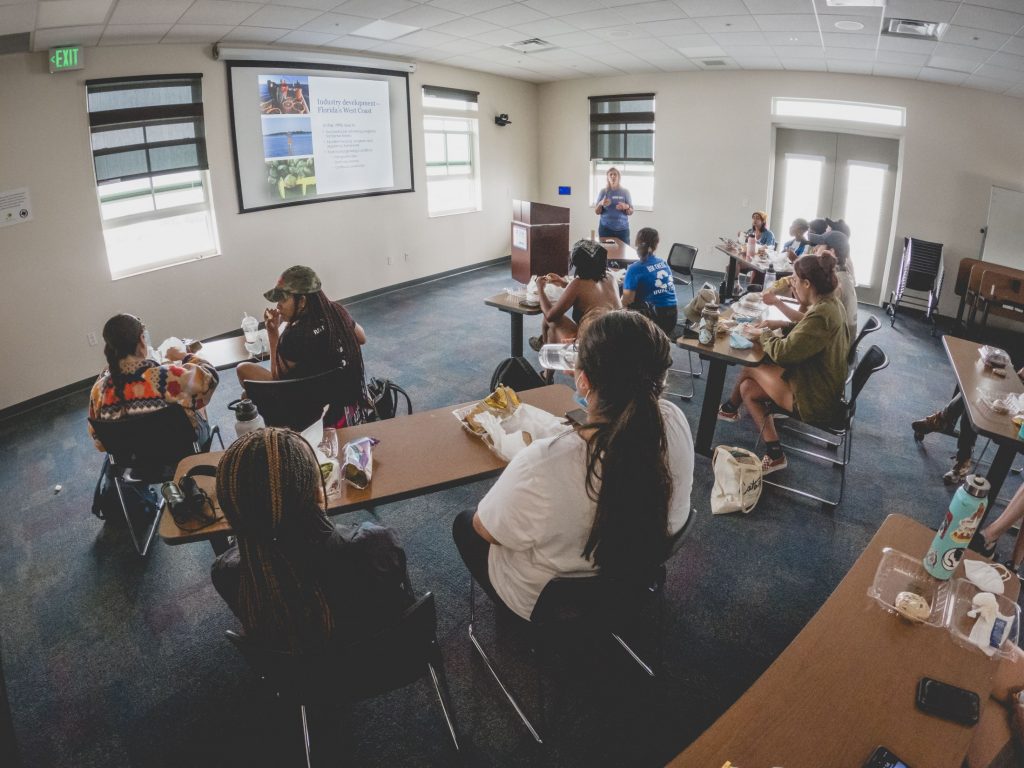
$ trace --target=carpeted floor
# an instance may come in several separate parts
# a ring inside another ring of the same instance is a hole
[[[566,649],[547,670],[545,690],[549,745],[539,750],[475,657],[466,634],[468,580],[449,535],[453,516],[480,500],[490,481],[379,508],[379,518],[400,532],[416,587],[437,595],[440,639],[469,766],[658,766],[681,750],[742,694],[801,629],[841,579],[887,513],[902,513],[934,526],[953,493],[939,480],[955,447],[951,438],[936,435],[915,444],[908,421],[936,410],[951,394],[953,381],[940,341],[919,318],[903,317],[868,338],[887,352],[892,364],[868,383],[860,402],[845,502],[835,512],[770,489],[750,516],[710,516],[710,463],[698,456],[693,501],[698,514],[687,542],[671,562],[661,631],[663,674],[652,683],[615,648]],[[253,676],[223,636],[236,622],[209,583],[212,550],[203,543],[170,548],[158,540],[146,560],[137,557],[123,528],[98,522],[88,511],[101,458],[85,434],[86,391],[0,423],[0,483],[6,499],[0,514],[0,633],[14,721],[26,766],[295,766],[303,764],[298,713],[281,711],[261,696]],[[393,377],[411,393],[417,411],[466,401],[485,394],[491,371],[508,352],[509,318],[483,305],[483,298],[511,284],[506,264],[355,303],[349,308],[368,333],[365,357],[370,375]],[[428,681],[343,711],[314,713],[312,726],[328,764],[364,766],[446,766],[454,763]],[[485,608],[481,631],[531,712],[537,712],[533,665],[519,640]],[[839,475],[833,468],[794,459],[784,475],[831,488]],[[224,406],[240,389],[228,370],[211,406],[212,417],[230,437],[233,416]],[[756,433],[745,418],[735,425],[719,423],[716,441],[752,446]],[[704,384],[698,378],[694,401],[681,404],[695,430]],[[652,651],[657,624],[640,633],[639,646]],[[527,336],[537,332],[538,318],[527,318]],[[686,367],[686,356],[676,350],[677,367]]]

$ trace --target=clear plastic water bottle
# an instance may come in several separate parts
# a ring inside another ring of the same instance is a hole
[[[766,272],[764,280],[764,284],[762,288],[763,292],[768,292],[776,279],[776,274],[773,266],[770,266]]]
[[[539,362],[543,369],[561,371],[571,371],[575,369],[577,357],[577,349],[575,344],[545,344],[539,352]]]
[[[228,408],[234,411],[236,416],[235,431],[238,438],[248,433],[264,427],[264,423],[255,405],[248,399],[234,400],[228,404]]]
[[[244,334],[246,344],[255,344],[258,340],[258,330],[259,322],[256,318],[252,317],[245,313],[241,323],[241,328]]]
[[[750,234],[747,239],[746,250],[746,259],[751,260],[755,257],[757,241],[754,235]]]
[[[941,580],[948,580],[953,574],[963,555],[963,551],[972,539],[986,510],[990,486],[986,478],[979,475],[969,475],[954,496],[928,551],[923,560],[924,568],[934,577]]]

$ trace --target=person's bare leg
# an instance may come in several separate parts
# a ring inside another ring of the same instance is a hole
[[[578,333],[578,328],[575,322],[569,318],[564,316],[556,322],[548,324],[546,338],[548,343],[567,343],[575,339]]]
[[[1011,529],[1013,525],[1024,518],[1024,484],[1016,492],[999,517],[981,531],[987,547],[990,547],[997,542],[1000,537]],[[1017,557],[1017,548],[1015,545],[1014,562],[1018,562]]]
[[[239,382],[243,387],[243,397],[244,395],[244,382],[247,380],[266,381],[274,380],[270,370],[257,363],[251,362],[243,362],[236,367],[236,374]]]

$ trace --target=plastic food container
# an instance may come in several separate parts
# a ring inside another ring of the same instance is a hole
[[[922,596],[931,606],[930,615],[922,623],[928,626],[944,628],[950,633],[957,644],[983,654],[982,650],[968,639],[976,620],[967,613],[973,609],[972,598],[982,590],[965,578],[954,578],[946,582],[934,578],[925,571],[920,558],[886,547],[883,552],[873,583],[867,594],[892,614],[899,615],[895,608],[896,596],[902,592],[911,592]],[[1019,635],[1020,609],[1016,602],[998,593],[995,597],[1000,615],[1012,617],[1012,626],[1002,644],[990,658],[1010,658]]]

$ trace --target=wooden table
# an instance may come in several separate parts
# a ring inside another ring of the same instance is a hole
[[[338,430],[339,446],[362,436],[375,436],[381,443],[373,448],[374,463],[372,480],[368,489],[360,490],[343,482],[340,494],[331,494],[328,499],[328,512],[333,515],[381,505],[461,485],[500,474],[506,464],[479,439],[466,431],[451,412],[461,406],[456,405]],[[217,551],[232,531],[225,520],[198,531],[189,531],[178,527],[166,509],[160,521],[160,536],[170,545],[209,540]],[[576,407],[571,389],[559,383],[521,393],[521,400],[560,416]],[[187,457],[177,467],[175,480],[179,480],[190,468],[198,464],[218,464],[223,451]],[[215,478],[197,477],[197,482],[216,500]]]
[[[1009,417],[997,415],[979,402],[979,396],[986,394],[997,398],[1009,393],[1024,393],[1024,386],[1010,365],[1007,369],[1007,375],[999,378],[983,365],[978,352],[981,344],[947,335],[941,339],[953,369],[958,388],[963,395],[965,407],[970,423],[979,435],[990,438],[998,447],[987,476],[991,486],[989,507],[986,511],[986,518],[990,512],[1015,456],[1024,446],[1024,441],[1017,439],[1018,429]]]
[[[218,370],[233,368],[243,362],[252,361],[260,361],[268,359],[268,355],[253,356],[245,347],[244,336],[240,335],[204,342],[202,348],[195,354],[211,363]]]
[[[956,319],[958,325],[962,327],[965,309],[969,306],[970,310],[966,325],[973,325],[979,303],[984,304],[991,312],[1020,320],[1020,312],[1011,305],[1018,303],[1015,296],[1009,297],[1010,308],[1004,309],[1000,304],[999,297],[994,301],[985,302],[985,294],[991,290],[993,286],[982,287],[981,283],[987,272],[991,281],[998,275],[1006,277],[1006,281],[1012,285],[1014,295],[1020,291],[1020,284],[1024,282],[1024,271],[1001,265],[985,262],[976,259],[964,258],[959,263],[954,291],[960,298]],[[990,304],[996,305],[990,308]]]
[[[485,305],[495,307],[501,311],[509,314],[511,325],[511,357],[522,357],[524,352],[523,345],[523,317],[542,314],[540,307],[522,306],[517,299],[504,291],[485,300]]]
[[[743,768],[816,768],[861,766],[879,744],[886,746],[915,768],[960,768],[975,729],[921,713],[915,705],[917,683],[925,675],[977,692],[984,710],[993,704],[988,698],[999,663],[977,651],[959,647],[944,628],[916,626],[884,610],[867,593],[886,545],[915,556],[924,554],[935,532],[901,515],[889,515],[845,578],[814,617],[752,687],[688,748],[669,764],[675,768],[719,768],[728,760]],[[1008,596],[1016,598],[1020,582],[1010,580]]]
[[[756,272],[764,272],[767,266],[762,262],[751,261],[746,258],[746,247],[731,247],[724,243],[719,243],[714,248],[729,257],[726,273],[726,296],[731,296],[734,288],[736,277],[740,267],[745,267]],[[776,277],[783,277],[792,274],[792,269],[776,271]]]
[[[636,251],[632,246],[617,238],[609,237],[600,237],[599,242],[607,250],[607,257],[609,264],[615,263],[621,266],[627,266],[639,260],[639,257]]]

